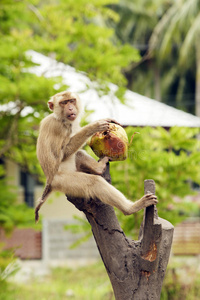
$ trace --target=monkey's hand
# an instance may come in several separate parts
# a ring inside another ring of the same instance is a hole
[[[120,123],[113,119],[110,119],[110,123],[114,123],[118,125],[122,126]]]
[[[118,122],[113,119],[108,118],[106,119],[102,119],[94,122],[90,124],[91,128],[93,128],[93,134],[97,132],[106,131],[109,129],[109,125],[110,123],[114,123],[119,125],[121,126]]]
[[[109,123],[111,123],[111,119],[101,119],[103,120],[99,120],[94,122],[88,125],[91,127],[91,128],[93,132],[91,133],[93,134],[97,132],[106,131],[109,129]]]
[[[145,194],[141,199],[136,202],[141,205],[141,208],[145,208],[151,205],[156,205],[158,203],[157,196],[152,193],[148,192],[150,193]]]

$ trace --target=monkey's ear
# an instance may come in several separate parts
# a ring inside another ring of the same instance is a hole
[[[54,106],[53,99],[50,99],[48,102],[49,109],[53,111]]]

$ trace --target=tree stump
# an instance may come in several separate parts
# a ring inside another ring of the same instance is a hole
[[[78,209],[84,212],[88,220],[91,225],[93,234],[99,251],[109,277],[112,285],[116,300],[159,300],[163,281],[169,258],[172,242],[174,228],[171,223],[158,217],[156,207],[152,206],[145,209],[143,222],[140,228],[140,232],[138,241],[132,240],[126,237],[119,224],[113,208],[97,199],[85,200],[87,199],[68,198]],[[145,193],[151,192],[155,193],[155,184],[153,180],[145,180],[144,185]],[[108,167],[104,177],[110,183],[109,168]]]

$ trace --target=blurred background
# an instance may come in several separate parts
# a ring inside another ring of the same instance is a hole
[[[4,300],[45,299],[114,299],[111,286],[91,233],[91,229],[84,216],[61,193],[54,193],[41,210],[41,221],[34,225],[34,209],[37,199],[42,193],[45,179],[36,157],[36,144],[40,120],[49,114],[47,103],[48,99],[57,92],[68,89],[79,93],[85,108],[82,118],[82,125],[100,118],[113,117],[124,126],[130,141],[132,134],[136,131],[141,134],[135,136],[130,146],[127,160],[122,162],[110,162],[112,184],[129,198],[135,200],[141,198],[144,192],[144,180],[151,178],[156,181],[156,191],[159,201],[157,206],[159,216],[171,222],[175,227],[171,255],[163,286],[161,299],[200,299],[200,139],[200,0],[89,0],[1,0],[0,5],[0,203],[0,299]],[[127,217],[116,210],[117,217],[126,235],[137,240],[143,212]],[[94,156],[90,148],[86,146],[88,153]]]

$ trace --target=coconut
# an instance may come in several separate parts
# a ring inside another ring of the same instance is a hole
[[[126,133],[124,129],[119,125],[114,123],[110,123],[109,125],[109,129],[107,131],[99,132],[93,135],[89,143],[89,145],[95,154],[100,158],[102,158],[106,156],[110,157],[113,161],[122,161],[126,159],[128,155],[128,138]]]

